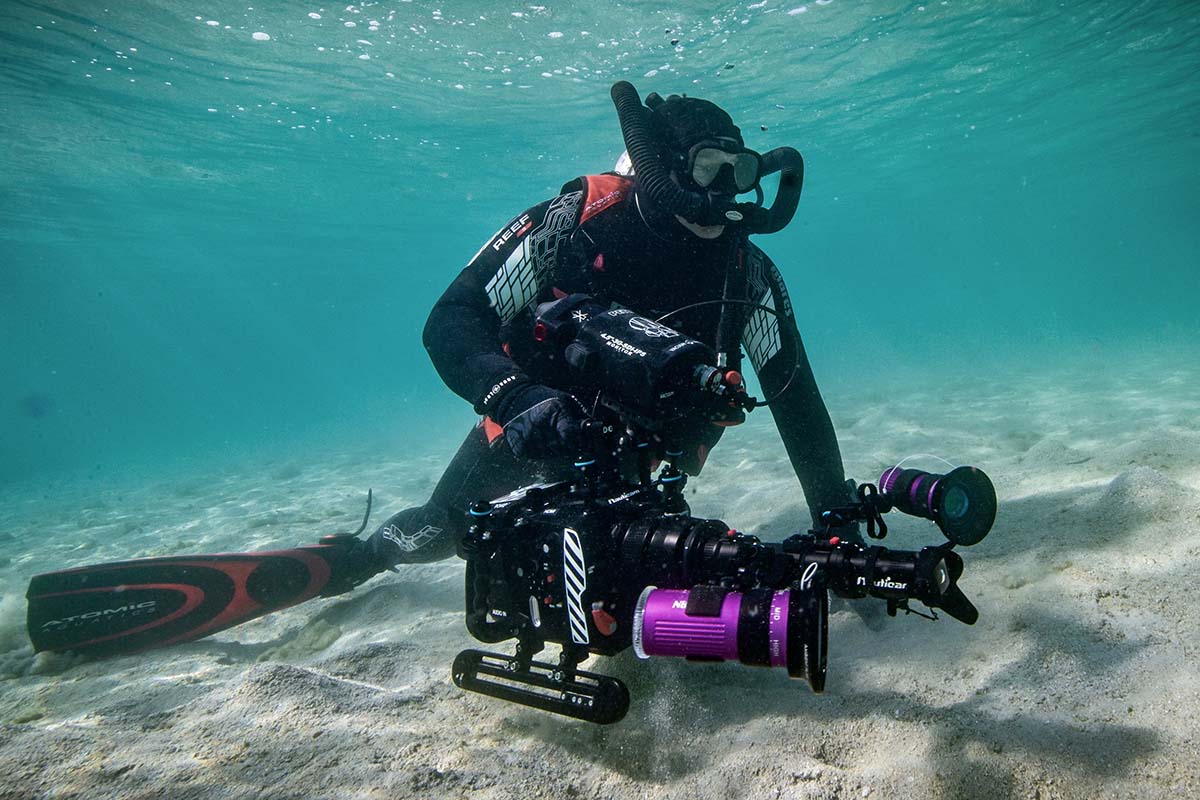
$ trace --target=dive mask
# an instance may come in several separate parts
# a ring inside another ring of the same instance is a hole
[[[712,187],[717,191],[732,195],[750,191],[757,186],[762,170],[762,160],[759,154],[746,148],[715,140],[701,141],[690,148],[687,155],[686,173],[697,186],[706,189]]]

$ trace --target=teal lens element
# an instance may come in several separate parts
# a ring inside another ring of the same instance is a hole
[[[948,489],[943,499],[942,513],[949,519],[961,519],[968,513],[970,506],[970,497],[961,485],[954,485]]]

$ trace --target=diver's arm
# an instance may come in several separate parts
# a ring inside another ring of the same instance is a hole
[[[841,456],[832,422],[822,398],[798,332],[793,310],[785,287],[777,270],[765,255],[753,248],[751,263],[751,301],[774,307],[780,312],[778,320],[765,311],[754,311],[748,316],[743,333],[743,345],[753,364],[766,397],[773,397],[792,378],[783,394],[769,406],[791,462],[804,491],[815,525],[820,511],[845,504],[849,498]]]
[[[581,193],[566,193],[531,208],[513,220],[490,239],[448,287],[432,310],[423,331],[423,342],[440,377],[450,389],[471,403],[478,413],[487,413],[508,390],[529,382],[521,370],[505,352],[501,336],[502,327],[530,305],[544,299],[555,271],[559,247],[577,223]]]
[[[450,285],[432,309],[423,331],[423,343],[440,377],[450,389],[473,405],[482,414],[482,402],[491,387],[521,373],[502,348],[499,317],[488,304],[484,286],[475,272],[482,258],[481,253]]]

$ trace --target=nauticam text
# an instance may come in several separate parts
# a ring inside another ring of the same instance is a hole
[[[872,585],[874,588],[896,590],[907,590],[908,583],[896,581],[889,577],[885,577],[875,581]],[[865,577],[861,576],[857,578],[857,585],[862,586],[868,585]]]

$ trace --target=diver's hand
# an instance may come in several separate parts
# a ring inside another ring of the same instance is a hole
[[[517,457],[537,459],[559,456],[573,456],[579,453],[582,436],[582,426],[586,419],[585,408],[573,395],[537,383],[511,389],[498,405],[494,419],[503,426],[506,443]]]

